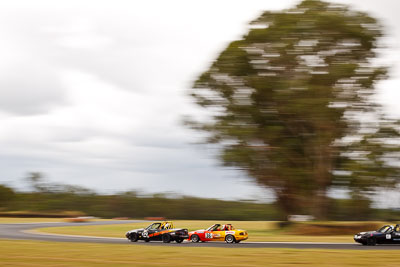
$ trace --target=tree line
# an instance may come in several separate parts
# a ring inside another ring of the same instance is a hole
[[[44,217],[54,216],[59,217],[74,215],[84,215],[105,218],[127,217],[131,218],[164,217],[170,219],[221,220],[275,220],[279,221],[286,220],[285,213],[281,211],[277,203],[257,203],[246,201],[227,201],[215,199],[209,199],[186,196],[176,196],[172,197],[164,194],[143,195],[133,191],[110,194],[100,194],[81,187],[56,185],[42,186],[40,190],[36,189],[29,192],[19,192],[0,184],[0,216],[21,216]],[[375,209],[371,208],[369,201],[357,202],[351,199],[330,199],[328,220],[400,220],[400,212],[395,210]]]

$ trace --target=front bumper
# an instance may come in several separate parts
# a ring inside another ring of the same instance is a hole
[[[246,240],[248,239],[248,235],[236,235],[235,238],[237,241],[241,241]]]
[[[354,239],[355,242],[360,243],[365,243],[367,241],[366,237],[359,235],[355,235],[353,239]]]
[[[189,235],[187,234],[185,235],[179,235],[175,236],[183,239],[188,239],[189,237]]]

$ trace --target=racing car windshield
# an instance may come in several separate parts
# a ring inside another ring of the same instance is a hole
[[[391,232],[392,228],[393,227],[389,225],[385,225],[387,226],[384,226],[378,230],[376,231],[382,233],[386,233]]]
[[[219,224],[215,224],[213,225],[206,230],[208,231],[214,231],[221,225]]]
[[[145,229],[149,230],[153,230],[158,229],[161,225],[161,223],[154,223],[150,225]]]

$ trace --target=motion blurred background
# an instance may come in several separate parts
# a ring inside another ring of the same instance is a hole
[[[22,1],[0,2],[0,32],[3,38],[0,48],[0,171],[0,210],[4,216],[67,216],[90,215],[109,218],[118,217],[140,218],[154,216],[182,219],[287,220],[289,215],[304,215],[323,220],[398,220],[400,216],[399,169],[400,65],[400,23],[396,10],[400,7],[396,0],[338,1],[224,1]]]

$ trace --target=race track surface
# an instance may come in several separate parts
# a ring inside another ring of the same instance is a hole
[[[141,241],[134,243],[128,241],[124,236],[125,233],[121,233],[121,238],[97,237],[81,236],[63,235],[59,235],[35,232],[31,231],[38,228],[49,227],[76,226],[95,225],[120,224],[132,223],[141,221],[107,221],[76,223],[30,223],[8,224],[0,224],[0,239],[34,240],[60,242],[79,242],[94,243],[117,244],[135,245],[158,246],[192,247],[207,247],[240,248],[284,248],[307,249],[352,249],[361,250],[400,249],[400,245],[388,245],[364,246],[354,243],[337,243],[303,242],[254,242],[246,241],[236,244],[227,244],[224,242],[211,242],[201,243],[184,242],[180,244],[173,242],[169,243],[155,242],[148,242],[148,243]]]

